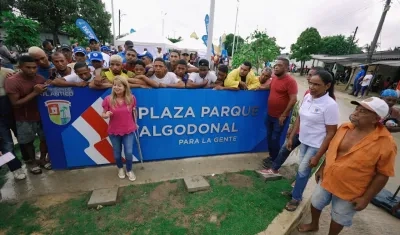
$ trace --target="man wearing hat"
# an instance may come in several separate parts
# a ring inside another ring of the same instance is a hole
[[[102,54],[103,62],[103,66],[104,68],[108,68],[109,66],[110,56],[107,54],[103,52],[101,52],[100,47],[100,42],[93,38],[89,40],[89,45],[92,52],[98,52]],[[90,53],[89,55],[89,60],[90,58]]]
[[[387,129],[392,133],[400,132],[400,111],[398,108],[394,107],[398,100],[397,93],[395,90],[391,89],[387,89],[383,91],[382,90],[380,97],[386,102],[389,107],[389,113],[386,117],[381,120],[381,123],[386,126]]]
[[[124,47],[124,51],[118,53],[118,55],[122,57],[123,61],[123,63],[126,63],[126,52],[129,48],[133,48],[134,47],[134,43],[132,41],[128,40],[126,42],[125,40]]]
[[[326,157],[319,170],[315,174],[318,184],[314,191],[311,201],[311,208],[312,222],[309,224],[301,224],[297,229],[301,232],[317,231],[319,227],[319,218],[324,207],[331,204],[331,221],[329,234],[339,234],[344,226],[351,226],[353,217],[357,211],[364,210],[372,199],[379,193],[386,184],[389,178],[394,176],[394,165],[397,152],[397,147],[390,133],[380,122],[381,119],[386,117],[389,111],[389,108],[385,101],[376,97],[371,97],[360,102],[352,100],[352,104],[356,105],[354,112],[349,116],[350,123],[345,123],[340,126],[332,140],[326,153]]]
[[[71,47],[70,46],[66,44],[62,44],[60,49],[61,51],[64,55],[68,63],[68,64],[73,62],[72,53]]]
[[[211,72],[209,66],[209,61],[205,59],[201,59],[198,64],[199,73],[191,73],[188,80],[187,85],[188,88],[202,88],[209,87],[217,81],[217,78],[214,72]]]
[[[93,66],[95,70],[104,68],[104,62],[102,53],[96,51],[94,52],[89,53],[88,58],[89,56],[90,66]]]
[[[147,77],[151,77],[154,73],[153,66],[153,56],[150,52],[146,51],[142,52],[144,53],[138,55],[138,59],[141,59],[144,63],[146,66],[146,75]]]
[[[188,72],[191,73],[195,72],[195,73],[199,72],[199,69],[195,66],[189,63],[190,60],[189,51],[190,50],[184,49],[181,51],[181,59],[187,60],[186,61],[188,64]]]

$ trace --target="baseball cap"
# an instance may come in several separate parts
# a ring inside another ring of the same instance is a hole
[[[89,38],[89,43],[92,41],[94,41],[98,43],[100,41],[96,40],[98,39],[92,38],[90,40]]]
[[[144,57],[148,57],[149,58],[153,61],[153,57],[152,54],[147,51],[146,51],[143,53],[138,55],[138,58],[141,59]]]
[[[204,66],[209,67],[209,61],[206,59],[201,59],[200,61],[199,59],[198,66]]]
[[[187,49],[183,49],[181,52],[181,55],[186,54],[190,55],[189,54],[189,51]]]
[[[398,96],[397,92],[395,90],[391,89],[385,89],[385,90],[381,92],[380,96],[383,97],[395,97],[397,98]]]
[[[365,99],[360,102],[356,101],[351,101],[351,104],[355,105],[359,105],[371,111],[376,113],[379,117],[384,118],[388,115],[389,111],[389,108],[386,102],[383,100],[377,97],[372,97]]]
[[[60,48],[62,50],[66,49],[71,51],[71,47],[70,46],[66,44],[62,44]]]
[[[110,51],[109,47],[105,46],[103,46],[99,49],[102,51]]]
[[[91,52],[89,55],[89,60],[92,61],[103,61],[103,57],[101,53],[102,52]]]
[[[127,42],[126,40],[124,45],[130,47],[134,47],[134,43],[130,40],[127,40]]]
[[[82,54],[86,55],[86,50],[84,48],[80,47],[75,47],[73,50],[73,52],[74,54],[79,53],[84,53]]]

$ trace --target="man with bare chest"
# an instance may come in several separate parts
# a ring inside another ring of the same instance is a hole
[[[312,206],[311,205],[312,222],[309,224],[301,224],[297,229],[301,232],[317,231],[319,227],[319,218],[324,207],[332,202],[331,221],[329,235],[335,235],[340,233],[344,226],[351,226],[353,217],[356,212],[365,209],[369,203],[382,188],[386,185],[388,178],[394,176],[394,166],[397,149],[396,145],[390,133],[379,121],[388,115],[389,108],[386,102],[376,97],[371,97],[360,102],[352,101],[351,103],[356,105],[355,111],[349,116],[351,123],[345,123],[339,127],[328,148],[325,161],[315,175],[318,183],[311,200]]]

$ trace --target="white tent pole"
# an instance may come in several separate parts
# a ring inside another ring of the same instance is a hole
[[[210,19],[208,27],[208,34],[207,47],[207,51],[206,58],[207,60],[211,60],[212,52],[213,31],[214,21],[215,2],[215,1],[216,0],[211,0],[210,5]]]

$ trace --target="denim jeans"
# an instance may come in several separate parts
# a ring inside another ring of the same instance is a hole
[[[15,153],[14,152],[14,145],[10,129],[11,129],[12,125],[12,120],[11,120],[7,118],[1,118],[0,116],[0,137],[1,141],[0,150],[3,154],[9,152]],[[7,164],[11,172],[12,172],[20,168],[22,164],[21,163],[19,159],[16,158],[7,163]]]
[[[288,117],[285,121],[284,125],[279,125],[279,118],[272,117],[268,115],[266,119],[267,137],[269,152],[269,156],[270,154],[271,161],[275,161],[278,155],[280,148],[280,143],[281,137],[285,124],[290,118]]]
[[[300,150],[299,157],[300,161],[298,171],[296,177],[296,182],[292,193],[292,197],[293,199],[298,201],[302,200],[302,196],[305,188],[308,182],[311,172],[312,168],[309,167],[309,162],[312,157],[318,152],[319,148],[316,148],[308,146],[304,144],[300,144]]]
[[[132,170],[132,166],[133,156],[132,154],[134,141],[135,141],[135,136],[133,131],[132,133],[121,136],[119,135],[109,135],[110,140],[112,144],[113,148],[114,157],[118,168],[123,168],[122,155],[122,145],[123,145],[126,163],[126,171],[128,172]]]
[[[292,149],[290,150],[288,150],[286,146],[287,142],[287,141],[282,145],[279,152],[277,157],[272,163],[272,169],[276,171],[279,170],[283,163],[285,162],[292,151],[294,149],[301,144],[299,140],[299,134],[297,134],[293,137],[292,142]]]

